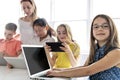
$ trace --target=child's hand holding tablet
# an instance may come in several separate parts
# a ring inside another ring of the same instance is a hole
[[[64,47],[61,42],[46,42],[47,45],[51,47],[51,51],[54,52],[64,52],[63,49],[62,51],[60,47]]]

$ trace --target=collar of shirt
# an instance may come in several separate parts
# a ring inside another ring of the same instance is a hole
[[[11,40],[5,40],[5,39],[1,42],[11,42],[15,40],[13,37]]]

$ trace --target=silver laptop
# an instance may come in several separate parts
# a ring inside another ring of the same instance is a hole
[[[3,57],[1,53],[0,54],[0,66],[6,66],[7,62],[6,61]]]
[[[46,73],[50,68],[49,63],[46,56],[45,51],[43,46],[39,45],[22,45],[23,57],[24,55],[26,65],[28,70],[29,76],[32,78],[44,77],[46,74]]]
[[[45,79],[45,80],[48,79],[57,80],[55,79],[64,80],[65,79],[66,80],[66,78],[53,77],[51,78],[52,77],[47,77],[46,74],[49,69],[50,69],[49,62],[48,62],[46,54],[43,46],[39,45],[22,45],[23,57],[24,55],[25,61],[27,68],[30,78]]]
[[[26,64],[25,66],[25,61],[23,57],[4,57],[4,58],[7,62],[7,63],[11,64],[14,68],[21,69],[27,69]]]

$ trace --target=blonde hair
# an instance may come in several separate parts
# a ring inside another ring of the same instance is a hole
[[[90,53],[89,58],[88,62],[89,60],[88,64],[90,64],[94,61],[93,60],[95,53],[96,44],[96,40],[94,36],[93,35],[93,25],[94,21],[98,18],[102,18],[106,20],[109,26],[110,30],[110,34],[107,40],[105,51],[106,50],[111,46],[114,47],[119,47],[118,33],[115,25],[111,18],[109,16],[102,14],[99,15],[97,15],[93,20],[91,25],[91,29],[90,40]]]
[[[67,35],[70,40],[73,41],[73,39],[70,27],[68,26],[70,25],[64,24],[60,24],[57,28],[57,32],[59,27],[64,27]],[[58,41],[60,41],[59,38]]]
[[[34,0],[21,0],[21,4],[23,2],[30,2],[30,3],[34,8],[34,12],[32,14],[32,23],[37,17],[37,8],[35,3]]]

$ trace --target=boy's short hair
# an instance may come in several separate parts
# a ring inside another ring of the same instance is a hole
[[[10,30],[16,32],[17,26],[15,23],[10,23],[6,24],[5,28],[6,30]]]

